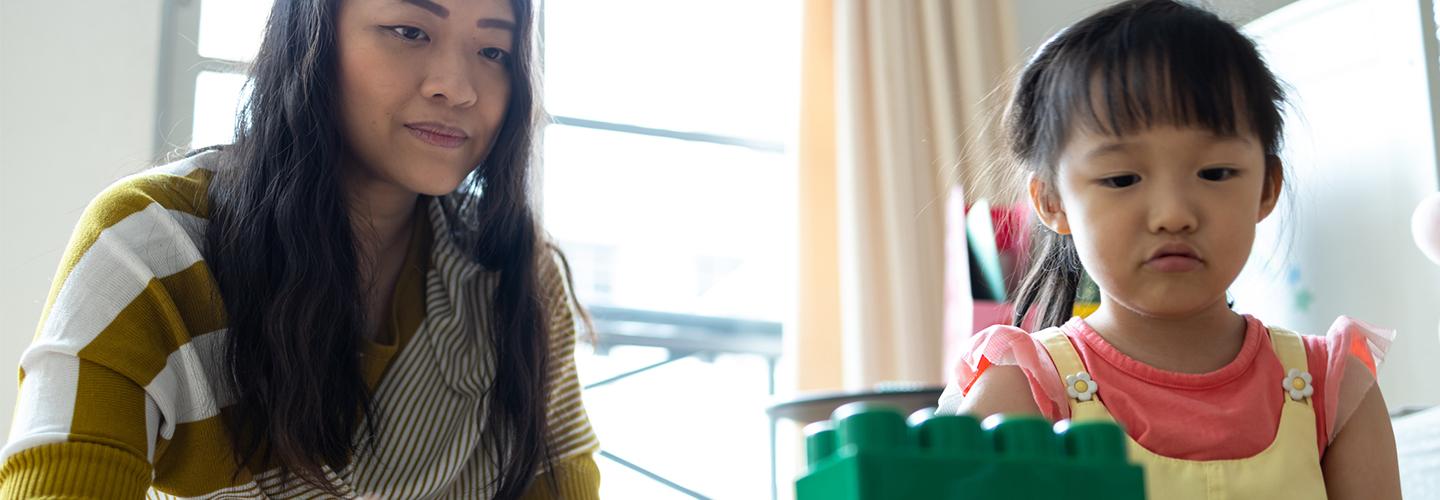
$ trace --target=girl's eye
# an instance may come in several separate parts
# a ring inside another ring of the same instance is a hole
[[[484,57],[499,62],[508,66],[510,59],[509,53],[502,49],[491,47],[481,49],[480,54]]]
[[[1218,168],[1210,168],[1200,171],[1198,175],[1203,179],[1211,181],[1222,181],[1233,177],[1238,174],[1237,169],[1226,167],[1220,167]]]
[[[1124,188],[1139,182],[1140,179],[1138,175],[1130,174],[1105,178],[1100,180],[1100,183],[1105,186],[1113,188]]]
[[[387,27],[392,33],[406,40],[413,41],[429,40],[428,35],[421,29],[409,26],[393,26],[391,27]]]

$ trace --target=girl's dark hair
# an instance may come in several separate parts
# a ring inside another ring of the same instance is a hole
[[[334,492],[324,470],[340,471],[363,444],[374,444],[376,411],[361,373],[359,333],[365,323],[356,240],[341,183],[341,158],[346,150],[338,96],[337,16],[340,0],[276,0],[251,72],[251,95],[237,123],[235,144],[222,148],[219,167],[210,185],[206,257],[224,303],[228,326],[225,365],[234,403],[226,418],[238,464],[273,464],[316,486]],[[451,222],[447,236],[476,263],[500,275],[494,294],[472,293],[493,314],[478,314],[470,332],[489,332],[495,371],[485,416],[484,448],[499,469],[492,490],[501,498],[517,497],[553,458],[546,442],[547,371],[550,363],[547,302],[542,297],[537,265],[553,251],[542,239],[529,195],[538,126],[542,123],[534,22],[531,0],[510,0],[516,17],[508,108],[490,153],[455,193],[436,199]]]
[[[1131,0],[1117,3],[1070,26],[1046,43],[1024,68],[1005,114],[1006,136],[1013,159],[1023,170],[1054,186],[1059,156],[1071,132],[1077,128],[1119,137],[1161,124],[1201,127],[1222,135],[1256,133],[1267,157],[1267,168],[1280,168],[1277,159],[1282,141],[1284,92],[1252,41],[1230,24],[1207,10],[1175,0]],[[1062,324],[1070,318],[1083,270],[1071,235],[1059,235],[1036,223],[1030,268],[1017,290],[1014,323],[1018,326],[1034,310],[1037,329]]]

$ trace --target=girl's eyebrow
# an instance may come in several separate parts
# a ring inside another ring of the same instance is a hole
[[[1124,152],[1130,148],[1131,143],[1123,141],[1114,141],[1104,143],[1086,152],[1082,157],[1088,160],[1092,160],[1097,157],[1103,156],[1108,154]],[[1246,144],[1254,144],[1254,141],[1248,136],[1241,134],[1225,134],[1215,133],[1210,135],[1213,144],[1235,143]]]
[[[1254,143],[1249,136],[1239,134],[1217,134],[1212,137],[1217,142],[1237,142],[1247,144],[1252,144]]]
[[[1123,152],[1131,147],[1129,142],[1108,142],[1101,145],[1088,151],[1083,157],[1088,160],[1105,155],[1119,152]]]

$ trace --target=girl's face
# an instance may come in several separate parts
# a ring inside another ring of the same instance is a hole
[[[1031,192],[1042,220],[1056,232],[1072,234],[1080,259],[1101,290],[1104,300],[1149,317],[1181,318],[1223,303],[1225,291],[1238,275],[1248,257],[1255,234],[1255,226],[1274,209],[1282,178],[1278,160],[1268,161],[1256,133],[1221,136],[1200,128],[1163,126],[1119,137],[1076,129],[1061,152],[1054,186],[1032,179]]]
[[[343,0],[338,14],[339,88],[344,137],[357,174],[416,193],[439,196],[451,193],[487,155],[504,117],[510,94],[510,68],[515,18],[509,0]]]

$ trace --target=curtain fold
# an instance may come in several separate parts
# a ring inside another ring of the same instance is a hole
[[[1016,51],[1008,1],[1000,0],[806,0],[801,136],[799,141],[800,183],[799,299],[793,344],[799,389],[860,389],[891,381],[939,383],[945,378],[942,352],[947,306],[969,315],[968,285],[947,284],[947,261],[966,265],[962,238],[958,258],[946,258],[947,204],[958,181],[968,199],[1002,196],[1001,190],[984,181],[985,165],[997,155],[992,92],[1015,62]]]

